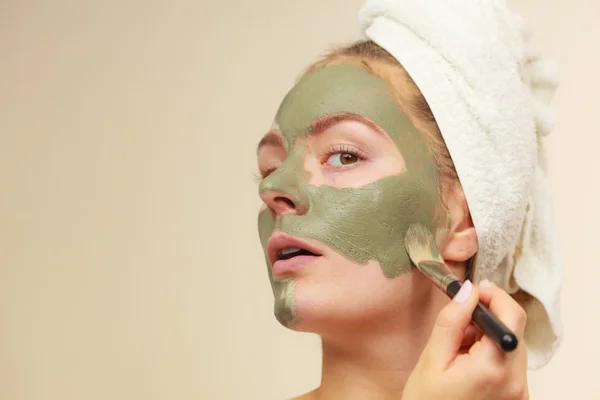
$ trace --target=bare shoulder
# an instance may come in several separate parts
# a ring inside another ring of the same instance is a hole
[[[296,397],[290,400],[313,400],[317,397],[315,395],[316,389],[312,391],[298,397]]]

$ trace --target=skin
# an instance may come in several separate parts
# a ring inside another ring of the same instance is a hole
[[[461,304],[452,302],[423,275],[402,262],[403,229],[394,230],[388,225],[392,220],[398,226],[406,222],[393,213],[422,216],[424,224],[434,230],[441,257],[457,276],[464,277],[465,262],[477,252],[477,239],[462,191],[458,185],[445,196],[446,220],[434,214],[438,200],[434,175],[426,171],[434,166],[431,156],[412,128],[403,130],[388,119],[379,120],[391,99],[385,85],[358,72],[350,82],[344,80],[340,69],[313,85],[290,93],[282,105],[272,129],[261,142],[258,153],[259,166],[263,175],[260,194],[264,204],[258,220],[262,244],[286,229],[322,255],[316,261],[276,277],[267,259],[275,297],[275,314],[282,323],[295,329],[320,334],[323,347],[321,386],[300,398],[325,400],[342,398],[348,400],[404,399],[525,400],[527,396],[525,346],[508,355],[499,351],[494,343],[479,335],[469,319],[479,299],[522,339],[525,313],[508,294],[496,288],[475,288],[470,296],[456,296],[467,300]],[[399,177],[408,179],[399,182],[407,194],[411,182],[422,180],[412,188],[431,194],[419,203],[427,211],[411,209],[410,196],[399,196],[396,202],[386,199],[396,187],[381,184]],[[377,214],[359,220],[353,214],[369,213],[376,202],[382,202],[389,219],[379,219]],[[388,247],[369,254],[369,247],[354,250],[350,244],[366,240],[374,247],[389,239]],[[339,97],[342,91],[348,99],[358,99],[346,105]],[[319,204],[326,197],[336,207]],[[367,115],[352,106],[363,104]],[[370,199],[356,201],[348,193]],[[372,232],[379,232],[379,238],[367,236]],[[342,157],[351,162],[341,166]],[[281,359],[282,367],[290,361]]]
[[[474,286],[471,291],[464,290],[439,313],[429,341],[403,390],[402,400],[432,399],[501,400],[525,400],[529,398],[527,380],[527,355],[525,346],[521,344],[515,351],[508,353],[501,352],[495,343],[489,338],[476,331],[474,339],[465,340],[466,332],[472,329],[471,316],[479,301],[486,305],[494,315],[498,316],[519,338],[523,339],[526,320],[526,313],[511,296],[488,281],[484,281],[479,288]]]
[[[439,201],[435,162],[424,138],[416,129],[408,117],[400,112],[393,98],[391,90],[385,81],[356,66],[342,65],[323,68],[303,77],[284,99],[277,113],[272,131],[281,134],[286,153],[285,159],[259,185],[260,194],[279,193],[291,198],[296,207],[307,212],[277,216],[265,208],[259,215],[259,235],[265,251],[268,239],[276,230],[300,238],[313,239],[323,243],[345,257],[362,265],[376,260],[386,278],[394,278],[411,270],[411,264],[403,244],[406,231],[412,223],[418,222],[432,229]],[[401,153],[404,165],[402,170],[359,187],[337,187],[333,185],[311,183],[311,173],[305,165],[310,146],[307,139],[322,133],[318,122],[329,117],[347,115],[359,116],[372,123],[380,135],[386,135]],[[275,315],[282,324],[290,327],[299,321],[295,306],[293,278],[274,279],[269,267],[269,273],[275,296]]]

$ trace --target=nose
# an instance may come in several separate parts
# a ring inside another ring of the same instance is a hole
[[[279,191],[264,191],[260,195],[265,204],[274,212],[276,216],[289,215],[301,215],[307,213],[307,207],[303,205],[299,198],[290,193],[287,193]]]
[[[308,211],[309,205],[308,194],[304,186],[307,182],[303,167],[303,157],[294,153],[282,164],[278,168],[263,179],[259,185],[259,194],[263,201],[272,211],[277,218],[283,215],[303,215]]]

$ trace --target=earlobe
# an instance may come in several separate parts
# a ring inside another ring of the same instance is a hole
[[[464,194],[459,185],[449,198],[447,202],[448,210],[448,217],[450,220],[450,228],[446,237],[446,241],[442,248],[441,255],[445,260],[452,262],[465,262],[475,255],[478,250],[478,242],[476,233]]]
[[[478,249],[478,243],[475,228],[472,226],[456,231],[451,231],[448,235],[446,243],[440,255],[446,260],[454,262],[465,262],[475,255]]]

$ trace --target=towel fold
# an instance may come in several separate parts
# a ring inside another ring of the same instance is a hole
[[[548,105],[558,84],[556,64],[542,58],[540,52],[531,43],[531,35],[524,20],[509,10],[503,0],[368,0],[358,14],[364,34],[394,56],[408,72],[424,95],[436,119],[454,163],[467,200],[479,242],[479,250],[475,260],[474,282],[489,279],[511,293],[526,310],[528,317],[524,339],[528,350],[528,366],[534,369],[546,365],[560,343],[561,334],[560,311],[558,302],[562,279],[561,255],[554,229],[552,205],[547,181],[542,143],[543,139],[554,127],[554,114]]]

